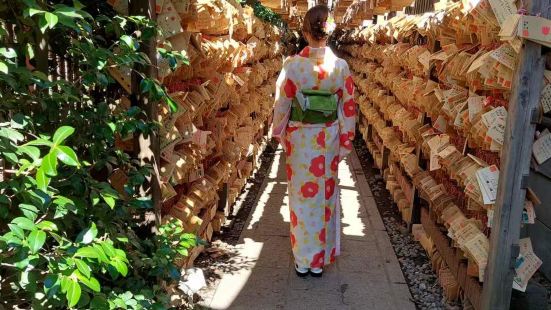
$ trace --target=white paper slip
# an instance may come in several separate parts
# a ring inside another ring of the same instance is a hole
[[[551,84],[549,84],[545,86],[541,94],[540,101],[543,111],[543,113],[547,113],[547,112],[551,111]]]
[[[504,24],[505,21],[508,17],[517,13],[517,8],[513,1],[507,0],[489,0],[491,6],[497,20],[500,26]]]
[[[498,48],[493,51],[490,55],[490,56],[508,68],[512,70],[515,70],[515,64],[516,62],[517,54],[510,44],[503,44]]]
[[[499,176],[499,169],[494,165],[488,167],[479,169],[476,173],[478,182],[483,196],[483,201],[485,205],[494,203],[496,198]]]
[[[500,144],[501,145],[503,145],[505,129],[505,122],[496,122],[495,124],[491,126],[487,132],[487,136],[489,136],[494,141]]]
[[[487,226],[488,228],[492,228],[493,224],[494,216],[494,210],[492,209],[487,209]]]
[[[533,204],[530,200],[526,200],[524,206],[524,208],[522,216],[522,223],[527,224],[534,224],[536,216],[535,211]]]
[[[511,14],[513,15],[509,15],[501,26],[501,29],[498,35],[504,39],[510,39],[514,38],[517,34],[517,30],[518,28],[517,26],[521,17],[521,15],[517,14]]]
[[[497,121],[501,118],[501,119],[506,120],[507,116],[507,110],[502,106],[498,106],[500,107],[495,108],[490,111],[483,114],[482,116],[482,120],[485,126],[489,128]]]
[[[542,261],[531,251],[527,253],[520,254],[516,261],[515,266],[515,270],[516,274],[514,278],[513,288],[520,291],[525,292],[528,282],[533,275],[539,268],[542,264]]]
[[[534,142],[533,147],[533,154],[538,164],[542,164],[550,158],[551,158],[551,133],[546,135],[541,136]]]
[[[483,103],[486,97],[482,96],[473,96],[468,98],[467,103],[468,101],[469,121],[473,122],[474,117],[483,109]]]
[[[531,239],[529,238],[524,238],[519,240],[519,246],[520,254],[526,253],[533,252],[533,248],[532,246]]]

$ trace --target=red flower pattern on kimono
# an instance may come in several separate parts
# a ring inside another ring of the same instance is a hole
[[[332,263],[334,262],[336,258],[335,257],[336,252],[336,248],[332,248],[330,255],[330,262]]]
[[[292,248],[294,248],[296,243],[296,236],[295,238],[294,234],[291,233],[290,236],[291,244]]]
[[[352,117],[356,115],[356,111],[354,99],[351,99],[344,103],[343,107],[344,115],[347,117]]]
[[[335,181],[332,177],[325,182],[325,199],[330,199],[333,195],[335,191]]]
[[[325,254],[325,250],[322,250],[322,251],[314,255],[312,262],[310,266],[312,268],[321,268],[324,266],[325,258],[324,260]]]
[[[336,155],[333,159],[331,163],[331,170],[334,172],[336,172],[338,168],[339,160],[339,155]]]
[[[287,180],[291,180],[292,178],[293,171],[292,170],[291,165],[287,164],[286,165],[286,170]]]
[[[286,139],[285,142],[285,148],[286,154],[287,156],[291,156],[292,150],[292,145],[290,141]]]
[[[285,93],[288,98],[294,98],[296,94],[297,90],[297,87],[293,81],[289,79],[287,79],[284,89]]]
[[[353,95],[354,89],[354,84],[353,80],[351,76],[348,76],[345,81],[345,87],[349,95]]]
[[[302,195],[306,198],[311,198],[315,196],[318,192],[319,191],[319,187],[317,183],[311,182],[306,182],[303,186],[302,184],[301,191]]]
[[[299,127],[289,126],[288,126],[286,131],[287,131],[288,134],[290,134],[295,131],[299,129]]]
[[[325,147],[325,132],[321,130],[316,139],[317,144],[321,147]]]
[[[346,149],[351,150],[352,148],[351,142],[349,139],[349,135],[346,133],[340,135],[340,146],[344,147]]]
[[[329,222],[331,217],[331,209],[329,207],[325,207],[325,222]]]
[[[327,78],[327,72],[320,66],[318,66],[318,80],[323,80]]]
[[[310,47],[305,47],[299,54],[299,56],[307,58],[310,56]]]
[[[294,211],[291,210],[290,213],[290,220],[293,227],[296,227],[298,224],[298,219]]]
[[[319,234],[319,240],[323,243],[327,242],[326,241],[326,229],[324,228],[323,227]]]
[[[309,170],[314,176],[319,177],[323,176],[325,173],[325,156],[321,155],[312,159],[311,164]]]

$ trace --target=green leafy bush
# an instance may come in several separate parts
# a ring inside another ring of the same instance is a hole
[[[158,30],[153,22],[141,16],[118,16],[101,1],[52,1],[16,0],[0,3],[0,158],[2,167],[0,189],[0,306],[25,308],[164,309],[170,303],[163,286],[180,278],[179,271],[173,262],[197,244],[196,236],[183,233],[179,221],[171,221],[157,228],[157,234],[144,224],[152,206],[150,199],[139,192],[139,188],[152,176],[152,167],[141,163],[115,146],[117,138],[150,133],[159,127],[137,107],[123,107],[119,99],[124,92],[108,72],[114,68],[127,68],[142,76],[141,92],[152,100],[167,104],[174,111],[177,107],[160,84],[136,69],[151,63],[146,54],[140,52],[140,46],[157,34]],[[158,51],[175,68],[177,63],[187,63],[182,53],[170,51],[169,47]],[[109,178],[117,168],[127,176],[123,191],[116,191]],[[44,42],[49,42],[49,51],[58,57],[52,61],[43,53]]]

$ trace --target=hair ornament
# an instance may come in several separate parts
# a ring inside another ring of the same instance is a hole
[[[323,26],[325,34],[331,34],[336,28],[336,24],[334,18],[331,16],[329,16]]]

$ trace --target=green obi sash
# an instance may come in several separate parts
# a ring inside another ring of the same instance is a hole
[[[294,98],[292,102],[290,120],[293,121],[297,121],[305,123],[316,124],[331,122],[337,119],[337,96],[333,92],[322,90],[318,90],[306,89],[301,91],[308,103],[306,110],[303,110],[297,98]]]

